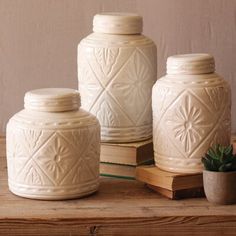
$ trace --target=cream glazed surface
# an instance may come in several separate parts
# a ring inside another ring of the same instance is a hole
[[[98,189],[99,183],[100,130],[99,122],[94,116],[80,108],[80,97],[78,91],[70,89],[55,89],[51,88],[29,91],[25,96],[25,109],[14,115],[9,121],[7,127],[7,149],[8,181],[9,187],[12,192],[18,195],[31,198],[52,200],[74,198],[90,194]]]
[[[153,87],[152,96],[153,122],[153,136],[156,165],[160,168],[169,171],[184,173],[196,173],[202,171],[201,159],[210,146],[217,143],[224,145],[230,144],[231,128],[231,94],[230,87],[226,81],[215,72],[214,59],[211,55],[205,54],[188,54],[186,55],[180,55],[169,57],[167,61],[167,75],[159,79]]]
[[[142,17],[134,14],[116,13],[105,13],[96,15],[93,22],[93,28],[94,32],[82,40],[78,47],[78,68],[79,90],[81,94],[82,107],[94,114],[99,119],[101,126],[101,137],[102,141],[111,142],[127,142],[138,141],[152,137],[151,93],[152,87],[156,79],[156,47],[152,40],[142,35]]]

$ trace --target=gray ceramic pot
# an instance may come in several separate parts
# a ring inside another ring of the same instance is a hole
[[[224,205],[228,204],[232,204],[236,203],[236,171],[230,172],[217,172],[204,170],[203,173],[204,190],[208,201],[216,204],[220,204]]]

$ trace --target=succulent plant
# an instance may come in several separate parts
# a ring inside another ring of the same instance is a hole
[[[202,159],[202,163],[203,163],[206,170],[212,171],[223,172],[232,171],[236,171],[236,155],[233,154],[233,147],[232,145],[228,146],[224,146],[217,144],[210,148],[209,149],[208,151]]]

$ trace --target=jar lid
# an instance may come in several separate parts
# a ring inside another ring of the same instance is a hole
[[[109,12],[105,13],[103,13],[95,15],[93,19],[93,31],[98,33],[115,34],[138,34],[142,33],[142,29],[143,25],[142,17],[136,14],[130,13]]]
[[[209,54],[205,54],[201,53],[203,54],[186,54],[170,56],[167,60],[167,74],[185,74],[189,75],[194,74],[198,74],[213,73],[215,70],[215,64],[213,56]]]
[[[27,109],[38,111],[53,112],[59,112],[75,110],[79,109],[80,105],[80,95],[78,91],[73,89],[63,88],[42,88],[44,89],[39,89],[30,91],[25,94],[24,101],[24,107]]]

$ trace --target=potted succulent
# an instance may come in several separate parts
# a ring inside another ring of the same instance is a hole
[[[202,163],[204,164],[205,169],[203,172],[203,178],[204,190],[207,198],[210,202],[218,204],[231,204],[236,203],[236,155],[233,154],[233,145],[227,146],[216,145],[211,147],[202,159]]]

